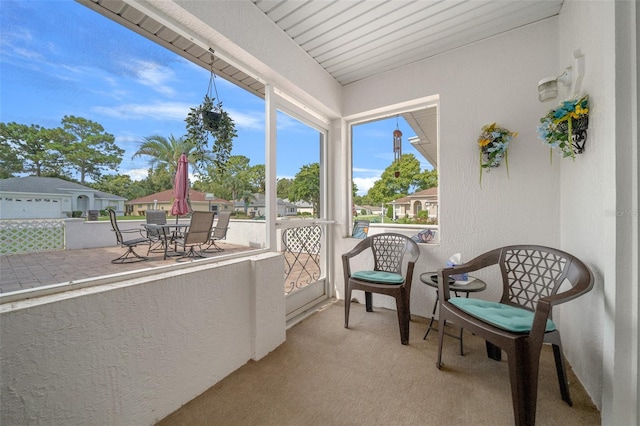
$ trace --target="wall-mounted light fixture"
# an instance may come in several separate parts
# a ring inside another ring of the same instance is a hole
[[[573,53],[575,61],[575,70],[570,66],[565,69],[564,72],[557,77],[548,77],[539,81],[538,86],[539,101],[542,102],[555,99],[558,95],[558,83],[561,83],[565,87],[569,87],[570,98],[574,96],[581,90],[581,85],[584,72],[584,55],[580,49],[576,49]]]
[[[548,77],[541,80],[538,84],[538,89],[539,99],[541,103],[546,101],[555,99],[558,95],[558,83],[561,83],[563,86],[568,87],[571,85],[571,78],[572,76],[571,67],[567,67],[561,75],[557,77]]]

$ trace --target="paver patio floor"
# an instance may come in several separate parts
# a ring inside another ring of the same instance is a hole
[[[162,253],[151,253],[147,261],[121,264],[114,264],[110,262],[124,253],[125,249],[118,247],[52,251],[23,254],[5,255],[0,256],[0,293],[5,293],[48,285],[62,283],[130,271],[176,264],[175,256],[164,260]],[[212,257],[252,250],[250,247],[218,243],[225,250],[218,253],[205,253],[206,257]],[[139,252],[144,255],[144,250]]]

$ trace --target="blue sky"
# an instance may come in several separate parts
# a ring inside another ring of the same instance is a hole
[[[117,145],[126,151],[117,173],[128,174],[135,180],[145,178],[148,167],[148,159],[132,157],[142,139],[154,134],[179,137],[185,134],[184,120],[191,107],[199,104],[208,88],[209,72],[191,63],[175,54],[72,0],[37,1],[31,0],[1,0],[0,8],[0,121],[39,125],[48,128],[59,127],[64,115],[74,115],[100,123],[107,132],[115,136]],[[264,101],[219,77],[216,81],[217,91],[226,109],[235,121],[238,132],[232,155],[245,155],[251,159],[251,164],[264,164]],[[354,133],[354,180],[362,195],[393,160],[392,133],[396,126],[396,118],[391,118],[357,127]],[[280,113],[278,120],[278,177],[293,177],[303,165],[318,161],[318,135],[316,131]],[[412,152],[426,164],[405,139],[415,134],[401,118],[398,123],[404,135],[403,153]]]

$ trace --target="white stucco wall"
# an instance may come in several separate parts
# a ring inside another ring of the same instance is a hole
[[[536,130],[540,117],[549,109],[537,99],[537,83],[541,78],[556,73],[557,59],[555,54],[549,54],[549,48],[558,38],[558,18],[552,18],[395,71],[346,86],[343,109],[347,117],[386,106],[437,95],[440,99],[439,185],[440,189],[440,246],[422,246],[418,273],[443,266],[450,255],[459,251],[466,261],[485,251],[508,244],[525,243],[559,246],[560,192],[558,182],[560,175],[560,161],[549,164],[549,153],[537,137]],[[509,149],[509,179],[504,167],[484,175],[482,189],[479,184],[479,173],[477,139],[482,125],[496,122],[519,134]],[[436,293],[423,285],[413,283],[411,313],[429,316]],[[356,243],[348,238],[336,250],[336,259]],[[485,298],[498,298],[498,293],[486,291]],[[337,282],[338,294],[343,294],[343,281]]]
[[[575,163],[563,162],[561,170],[561,245],[587,262],[593,269],[596,276],[596,287],[578,304],[569,304],[555,317],[562,327],[565,351],[580,379],[602,410],[603,424],[638,424],[638,409],[638,195],[637,105],[638,47],[637,19],[639,14],[637,3],[628,1],[604,1],[586,2],[571,0],[564,3],[559,22],[563,36],[559,39],[558,59],[561,66],[570,65],[573,51],[579,47],[585,55],[585,71],[583,91],[589,94],[591,107],[588,139],[585,153]]]
[[[561,247],[579,257],[591,267],[596,279],[594,290],[580,299],[580,303],[570,303],[558,310],[554,318],[561,327],[565,354],[579,378],[594,398],[597,405],[602,407],[601,395],[597,390],[602,388],[603,330],[604,309],[603,298],[604,277],[609,266],[615,264],[615,258],[607,259],[613,252],[607,251],[606,210],[614,210],[610,202],[615,193],[615,136],[615,120],[607,119],[615,109],[615,97],[609,95],[615,92],[614,63],[614,32],[606,30],[613,27],[613,4],[609,2],[580,2],[567,1],[563,6],[559,24],[563,35],[558,41],[558,71],[570,66],[576,69],[573,52],[579,48],[584,54],[586,68],[581,91],[589,94],[590,106],[589,128],[585,152],[574,161],[561,161],[560,223]],[[589,31],[582,31],[586,22],[589,22]]]
[[[145,278],[133,279],[19,302],[0,304],[0,356],[3,364],[0,370],[1,419],[3,425],[41,424],[88,425],[152,425],[204,391],[249,360],[262,357],[285,341],[284,300],[282,292],[283,260],[279,255],[263,254],[247,259],[199,266]]]

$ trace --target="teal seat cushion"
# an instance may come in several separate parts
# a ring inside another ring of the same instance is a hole
[[[369,270],[367,271],[359,271],[352,273],[351,277],[355,279],[377,283],[388,284],[401,284],[404,282],[404,278],[400,274],[382,271],[373,271]]]
[[[477,299],[458,297],[449,299],[449,302],[468,314],[484,321],[497,327],[508,331],[525,333],[530,331],[533,323],[534,313],[528,310],[495,302]],[[555,330],[555,325],[553,321],[548,318],[545,331],[549,332]]]

